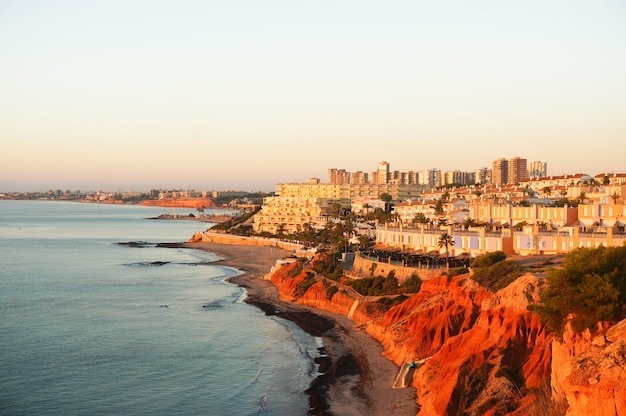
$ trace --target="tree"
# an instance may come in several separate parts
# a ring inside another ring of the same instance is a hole
[[[286,229],[287,228],[285,223],[281,223],[277,226],[276,230],[276,234],[280,237],[284,236]]]
[[[470,217],[464,218],[463,225],[465,229],[469,229],[471,227],[476,226],[476,222]]]
[[[523,192],[529,197],[532,198],[536,196],[536,191],[533,190],[530,186],[531,185],[526,185],[526,186]]]
[[[579,204],[584,204],[585,201],[587,196],[585,192],[581,192],[578,198]]]
[[[610,184],[610,179],[606,174],[603,178],[602,184],[606,186]]]
[[[430,222],[430,220],[422,213],[417,213],[412,220],[412,223],[423,224],[429,224]]]
[[[439,248],[445,247],[446,255],[446,269],[449,270],[449,247],[453,246],[454,244],[454,240],[452,236],[447,233],[442,233],[444,234],[441,234],[438,240],[437,244]]]
[[[613,192],[610,196],[613,200],[615,205],[617,202],[617,200],[622,196],[616,192]]]
[[[445,210],[444,208],[445,204],[445,200],[442,198],[438,199],[437,198],[435,205],[431,207],[434,211],[435,215],[440,216],[444,215],[445,214]]]
[[[570,317],[572,328],[577,332],[581,332],[588,328],[592,330],[597,327],[597,321],[619,321],[623,306],[626,301],[626,246],[616,247],[607,247],[601,246],[597,248],[580,248],[567,253],[560,268],[549,269],[546,281],[546,285],[541,292],[541,303],[534,308],[549,330],[561,335],[564,327]]]
[[[543,188],[542,191],[545,197],[546,196],[550,196],[551,194],[551,188],[547,186]]]
[[[379,196],[380,199],[385,202],[385,212],[389,212],[391,209],[391,202],[393,198],[392,197],[389,193],[381,193]]]
[[[358,237],[359,245],[360,249],[366,249],[371,243],[371,238],[365,235],[361,235]]]

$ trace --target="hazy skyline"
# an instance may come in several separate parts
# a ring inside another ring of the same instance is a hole
[[[392,170],[457,169],[467,171],[490,166],[493,159],[518,156],[548,162],[548,174],[626,172],[626,3],[622,1],[529,1],[525,2],[335,1],[12,1],[0,1],[0,192],[57,189],[145,190],[154,187],[172,188],[273,190],[275,184],[318,177],[325,181],[329,167],[372,172],[382,159],[390,163]]]

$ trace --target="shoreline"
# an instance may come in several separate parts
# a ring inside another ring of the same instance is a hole
[[[305,392],[309,398],[309,415],[414,415],[418,412],[414,388],[392,389],[392,384],[398,370],[397,366],[382,355],[383,346],[368,334],[354,329],[354,323],[349,318],[323,310],[282,300],[278,297],[278,289],[270,282],[263,279],[277,260],[288,256],[288,251],[273,247],[229,245],[213,243],[181,243],[176,246],[206,251],[222,257],[215,263],[241,270],[241,274],[228,278],[229,282],[245,289],[247,293],[245,302],[260,309],[268,316],[277,316],[292,322],[309,334],[322,339],[323,347],[319,350],[320,356],[314,360],[320,373]]]

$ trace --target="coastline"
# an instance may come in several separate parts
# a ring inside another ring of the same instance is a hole
[[[247,290],[245,302],[259,308],[267,315],[275,315],[291,321],[311,335],[322,338],[323,347],[320,351],[320,357],[315,360],[319,367],[319,375],[305,392],[309,397],[309,415],[416,415],[415,389],[392,389],[392,384],[398,370],[397,366],[382,355],[383,351],[381,344],[365,332],[355,330],[353,322],[345,316],[279,299],[277,288],[270,282],[261,278],[271,270],[277,260],[289,255],[287,251],[273,247],[229,245],[210,243],[181,243],[177,246],[210,252],[223,258],[216,263],[242,270],[242,274],[231,277],[228,281]]]

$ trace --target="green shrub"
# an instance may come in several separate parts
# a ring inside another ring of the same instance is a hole
[[[288,277],[293,278],[294,278],[300,274],[303,270],[303,266],[302,262],[298,261],[294,267],[288,272]]]
[[[307,272],[306,277],[303,281],[298,284],[295,292],[296,296],[303,296],[310,287],[317,282],[314,274],[311,272]]]
[[[326,296],[328,300],[331,300],[334,295],[339,291],[339,288],[335,285],[329,285],[326,290]]]
[[[501,251],[495,251],[479,256],[472,261],[471,266],[474,268],[489,267],[499,262],[506,260],[506,254]]]
[[[410,277],[405,280],[404,285],[406,292],[413,293],[417,293],[421,290],[422,281],[417,273],[413,273]]]
[[[469,273],[469,271],[467,268],[463,267],[459,267],[459,268],[450,269],[447,273],[447,276],[451,277],[455,276]]]
[[[380,276],[359,279],[349,282],[355,291],[365,296],[378,296],[392,294],[396,293],[398,288],[398,281],[395,277],[387,278]]]
[[[549,270],[546,280],[546,285],[541,293],[541,303],[533,308],[549,330],[561,335],[569,315],[573,315],[571,322],[572,328],[577,332],[581,332],[588,328],[593,329],[599,321],[614,321],[619,319],[623,307],[626,302],[626,246],[607,248],[602,246],[597,248],[580,248],[570,252],[564,257],[562,268]]]
[[[473,279],[484,287],[494,292],[507,286],[515,280],[522,274],[520,265],[513,261],[500,261],[488,267],[482,267],[476,270],[472,276]]]

